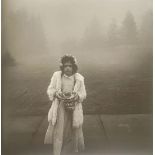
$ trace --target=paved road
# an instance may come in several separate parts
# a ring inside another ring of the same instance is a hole
[[[132,115],[85,115],[85,119],[83,129],[85,138],[86,150],[79,155],[86,155],[90,154],[95,155],[104,155],[102,154],[111,155],[131,155],[129,154],[136,155],[152,155],[152,115],[140,114],[134,114],[136,115],[130,114]],[[21,117],[12,118],[12,121],[6,125],[8,130],[3,133],[8,136],[4,136],[4,147],[6,151],[4,155],[52,155],[52,149],[51,145],[44,145],[43,143],[44,137],[48,124],[47,120],[47,116],[25,116]]]

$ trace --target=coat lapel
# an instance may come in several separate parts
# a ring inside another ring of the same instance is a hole
[[[56,88],[57,90],[61,90],[61,76],[62,72],[60,72],[62,71],[58,72],[57,77],[57,81]]]

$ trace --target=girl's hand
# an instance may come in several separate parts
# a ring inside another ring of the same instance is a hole
[[[55,98],[61,99],[63,95],[63,94],[60,89],[59,91],[57,91],[55,95],[57,97]]]
[[[78,101],[79,99],[79,97],[77,93],[73,92],[73,93],[70,99],[72,101]]]
[[[78,101],[79,99],[79,95],[77,93],[74,98],[75,101]]]

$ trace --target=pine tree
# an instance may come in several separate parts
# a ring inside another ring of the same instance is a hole
[[[47,55],[47,50],[45,34],[44,34],[42,22],[41,22],[40,18],[32,15],[31,16],[26,12],[22,10],[18,10],[18,11],[14,13],[10,13],[8,17],[8,20],[6,24],[7,33],[6,34],[7,46],[8,51],[11,51],[13,56],[15,57],[18,62],[22,63],[24,62],[28,63],[30,62],[35,63],[35,61],[33,60],[41,59]]]
[[[104,42],[103,41],[103,32],[102,27],[99,21],[96,17],[94,17],[90,24],[86,29],[86,30],[84,34],[84,40],[83,38],[84,44],[85,46],[91,48],[98,48],[102,46]]]
[[[109,26],[109,29],[107,33],[107,44],[111,46],[116,46],[118,43],[118,29],[117,24],[115,20],[112,20],[112,21]]]
[[[133,14],[131,12],[127,12],[127,13],[124,20],[122,24],[121,31],[121,41],[123,44],[127,44],[131,45],[132,43],[132,45],[137,43],[138,37],[138,32],[135,20]]]

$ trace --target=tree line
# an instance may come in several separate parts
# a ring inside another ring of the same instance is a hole
[[[83,47],[88,48],[97,48],[119,46],[128,46],[126,45],[133,46],[131,45],[138,46],[147,46],[152,47],[153,41],[153,14],[152,10],[148,10],[144,15],[142,18],[142,21],[140,26],[137,26],[137,24],[133,14],[129,11],[127,12],[125,17],[121,24],[119,26],[117,23],[115,19],[111,22],[106,33],[103,32],[103,29],[100,24],[96,17],[94,18],[90,24],[86,29],[84,35],[80,44],[82,44]]]

